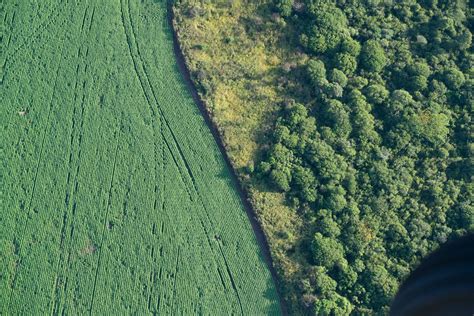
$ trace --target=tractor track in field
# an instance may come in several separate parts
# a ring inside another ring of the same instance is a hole
[[[105,238],[107,223],[107,219],[112,199],[112,192],[115,173],[119,146],[119,141],[120,137],[118,137],[115,132],[114,136],[116,139],[116,145],[113,163],[110,185],[108,192],[108,200],[105,213],[104,222],[102,230],[102,234],[100,244],[99,243],[97,267],[96,268],[92,294],[91,298],[91,302],[89,310],[89,314],[92,315],[94,301],[98,276],[100,268],[101,261],[102,255],[103,245]]]
[[[162,120],[165,124],[166,129],[170,135],[181,159],[186,169],[188,176],[192,183],[192,188],[195,194],[191,194],[190,188],[187,187],[185,179],[183,175],[179,164],[164,133],[163,139],[181,176],[181,178],[184,183],[189,196],[193,202],[193,196],[196,195],[201,205],[209,223],[210,227],[214,226],[212,220],[207,212],[202,198],[196,185],[195,178],[176,137],[160,106],[145,68],[145,64],[140,54],[139,47],[130,12],[130,2],[128,1],[127,11],[131,34],[128,36],[125,25],[125,18],[122,0],[121,1],[121,7],[122,21],[126,34],[130,55],[134,62],[134,66],[136,74],[139,80],[144,94],[153,113],[154,112],[150,98],[147,94],[143,81],[138,71],[138,62],[134,59],[132,51],[132,40],[135,45],[140,65],[148,87],[150,90]],[[242,313],[243,315],[243,309],[236,285],[233,279],[231,271],[220,245],[219,244],[220,252],[216,254],[212,245],[210,236],[201,218],[199,219],[208,241],[208,244],[214,254],[222,258],[226,266],[232,286]],[[185,79],[186,85],[190,88],[190,84],[186,79],[185,73],[182,72],[181,62],[177,53],[176,55],[176,40],[169,12],[168,15],[168,22],[173,34],[173,41],[175,48],[175,55],[180,71]],[[254,216],[250,219],[261,250],[265,244],[269,253],[268,244],[260,242],[259,235],[265,238],[262,231],[258,231],[254,226],[255,224],[259,227]],[[268,253],[267,265],[270,269],[273,279],[276,285],[276,273],[271,262],[271,258]],[[239,195],[249,216],[250,207],[244,203],[246,200],[239,189]],[[230,164],[225,152],[222,152],[224,159],[230,168],[229,169],[236,179],[235,173]],[[211,129],[212,133],[215,138],[217,134],[213,131],[208,119],[203,115],[207,124]],[[202,112],[203,112],[196,99],[192,89],[189,89],[194,100]],[[282,302],[280,293],[278,293],[280,304],[282,306]],[[236,182],[236,188],[241,188]],[[282,307],[281,311],[287,311]]]
[[[212,119],[211,115],[208,111],[205,103],[199,94],[192,78],[179,42],[179,36],[174,23],[173,1],[168,0],[167,7],[167,18],[172,32],[173,38],[174,53],[179,70],[186,85],[194,101],[202,115],[206,124],[210,130],[229,171],[231,179],[239,195],[250,222],[263,257],[270,271],[276,290],[281,311],[283,315],[288,315],[288,308],[286,302],[283,297],[282,290],[279,285],[279,277],[273,264],[273,260],[271,256],[270,248],[265,234],[257,218],[257,216],[251,204],[247,191],[241,185],[236,171],[227,154],[226,147],[222,139],[221,134]]]
[[[243,309],[239,293],[233,277],[231,271],[224,253],[222,249],[222,246],[219,240],[218,242],[218,246],[223,258],[224,258],[224,261],[226,269],[228,275],[233,289],[236,294],[238,299],[238,303],[241,311],[241,315],[243,316],[245,315]]]
[[[82,82],[82,85],[78,85],[80,76],[79,75],[81,67],[84,75],[87,73],[87,62],[82,68],[81,65],[85,63],[79,62],[76,69],[76,78],[74,88],[74,107],[72,119],[72,124],[70,140],[70,153],[68,166],[72,167],[73,156],[72,153],[75,139],[77,138],[77,152],[76,157],[77,167],[74,174],[74,187],[70,188],[70,182],[71,170],[69,170],[67,182],[65,202],[66,214],[71,207],[69,225],[69,237],[63,235],[62,239],[67,237],[67,242],[61,241],[61,248],[67,247],[67,254],[61,257],[57,269],[57,276],[62,274],[62,278],[57,277],[57,281],[66,281],[56,283],[53,295],[53,314],[58,315],[61,302],[61,296],[65,294],[67,290],[67,274],[70,268],[70,261],[73,242],[72,241],[74,233],[77,203],[78,181],[78,177],[80,169],[80,162],[82,150],[83,133],[84,123],[84,113],[86,98],[86,92],[85,90],[86,82],[85,78]],[[86,18],[88,14],[89,6],[85,7],[81,28],[81,34],[83,41],[77,52],[77,60],[82,55],[82,61],[87,60],[89,52],[89,47],[84,45],[88,42],[84,38],[84,30]],[[89,27],[87,33],[89,33],[91,29],[95,7],[94,5],[89,23]],[[82,95],[81,100],[77,103],[79,93],[78,86],[82,89]],[[80,116],[76,118],[77,114],[77,104],[80,104]],[[64,234],[68,227],[64,227]]]
[[[65,258],[70,256],[70,248],[67,254],[62,250],[65,248],[66,238],[66,230],[71,221],[71,214],[69,214],[71,191],[70,185],[71,177],[71,171],[73,159],[73,151],[75,136],[76,125],[77,100],[77,90],[79,78],[81,78],[79,74],[82,62],[80,58],[82,45],[79,46],[76,58],[78,61],[76,69],[76,72],[74,88],[74,107],[72,115],[72,122],[70,138],[70,144],[68,166],[68,171],[64,204],[64,209],[63,222],[60,235],[61,235],[60,244],[60,253],[56,269],[56,276],[53,288],[52,303],[52,315],[56,315],[59,314],[61,295],[61,285],[66,272],[65,269]],[[85,6],[80,33],[80,36],[83,41],[84,27],[89,7]],[[81,113],[83,116],[83,110],[85,95],[85,91],[83,91],[83,96],[80,105],[82,110]],[[88,49],[84,55],[84,60],[88,56]],[[77,183],[77,173],[76,175],[75,183]],[[80,152],[80,142],[79,145],[78,151]]]
[[[183,173],[179,163],[175,155],[171,145],[167,139],[166,132],[168,132],[172,138],[174,146],[175,145],[183,161],[185,159],[175,136],[161,109],[154,92],[149,78],[145,70],[144,62],[139,53],[138,44],[136,40],[135,33],[133,30],[133,25],[131,21],[129,5],[127,8],[128,18],[124,14],[124,9],[123,1],[121,0],[121,8],[122,22],[127,40],[130,56],[133,62],[135,73],[141,87],[143,93],[153,115],[156,116],[156,114],[152,104],[154,103],[159,111],[161,124],[160,124],[162,139],[167,148],[185,186],[188,195],[193,202],[194,200],[194,195],[189,187],[188,181],[185,181],[186,177]],[[135,47],[137,51],[137,60],[134,56],[132,47]],[[139,69],[140,67],[146,80],[146,83],[140,74]],[[150,89],[154,102],[152,102],[150,95],[146,92]],[[129,23],[130,30],[126,25],[126,19]],[[198,192],[194,184],[193,184],[195,192]],[[205,208],[201,199],[201,203],[204,209]],[[166,131],[162,129],[166,125]],[[131,33],[127,33],[127,28]],[[191,172],[189,168],[187,173]],[[190,173],[188,177],[192,177]]]
[[[176,260],[175,265],[175,269],[173,275],[173,297],[172,302],[171,311],[173,311],[175,303],[176,291],[177,277],[179,269],[178,270],[179,265],[180,251],[180,247],[178,244]]]
[[[177,150],[180,160],[184,165],[188,175],[188,177],[184,176],[180,166],[181,165],[173,152],[172,146],[165,136],[165,132],[162,130],[162,137],[178,170],[180,174],[189,196],[192,202],[197,197],[206,215],[211,227],[213,227],[212,219],[209,216],[207,212],[205,212],[206,208],[204,204],[203,199],[196,185],[196,181],[191,168],[186,158],[177,138],[172,129],[159,103],[145,67],[145,63],[142,58],[140,52],[136,34],[131,17],[130,8],[130,3],[128,0],[128,17],[133,37],[132,39],[135,43],[138,58],[149,88],[151,92],[161,118],[164,122],[167,130],[173,141],[171,142]],[[190,188],[187,180],[184,180],[189,178],[192,183],[192,188]],[[209,235],[206,230],[206,236],[210,239]],[[151,108],[152,102],[149,102]],[[161,128],[163,128],[163,124],[161,124]],[[194,194],[190,193],[194,191]],[[137,76],[140,77],[138,74],[137,72]],[[149,101],[148,96],[147,99]]]
[[[164,148],[163,144],[159,140],[155,133],[155,125],[153,125],[154,143],[154,177],[155,181],[154,192],[153,211],[163,215],[164,203],[164,192],[165,188],[164,173]],[[154,305],[152,299],[155,292],[155,284],[157,271],[156,270],[157,257],[155,253],[155,246],[152,246],[151,253],[150,255],[153,268],[151,269],[150,273],[150,277],[148,293],[148,297],[147,308],[150,313],[155,313],[152,309],[152,304],[154,308]],[[151,226],[151,231],[153,238],[157,238],[157,234],[156,221],[154,221]],[[159,188],[158,183],[162,184],[161,191]],[[161,166],[161,172],[158,171],[160,164]],[[160,123],[160,129],[162,129],[162,125]],[[161,152],[161,160],[159,158]],[[158,163],[160,160],[161,164]]]
[[[178,168],[182,179],[185,184],[187,192],[191,199],[193,199],[193,195],[191,193],[178,162],[173,152],[172,147],[166,137],[163,129],[163,125],[166,125],[166,129],[172,138],[180,156],[183,160],[188,171],[190,178],[194,182],[189,166],[185,160],[182,151],[174,134],[157,100],[157,98],[153,89],[142,58],[139,51],[139,48],[130,13],[130,4],[128,1],[126,7],[122,0],[121,1],[121,13],[122,23],[125,33],[129,50],[129,53],[133,63],[136,76],[140,84],[143,93],[153,116],[156,117],[156,113],[153,104],[155,104],[159,114],[161,133],[163,140],[171,155],[174,162]],[[136,48],[136,57],[135,55],[132,47]],[[124,7],[126,8],[127,15],[126,17]],[[196,190],[194,183],[193,183],[195,190]]]
[[[131,53],[131,47],[130,45],[135,46],[138,60],[142,70],[148,87],[154,100],[159,113],[161,118],[165,124],[168,131],[171,137],[180,157],[183,162],[193,186],[195,191],[198,192],[196,187],[195,178],[189,165],[185,157],[182,149],[177,138],[166,117],[159,103],[152,85],[148,74],[146,70],[145,63],[141,55],[140,50],[138,43],[135,29],[132,18],[131,19],[130,1],[127,1],[127,6],[128,20],[130,24],[130,31],[131,31],[129,43],[130,53]],[[164,141],[171,152],[176,163],[176,159],[174,156],[170,146],[168,140],[163,136]],[[156,114],[151,104],[152,102],[148,102],[153,113]],[[150,101],[149,96],[146,96],[148,101]],[[140,82],[142,83],[143,78],[140,78]],[[137,76],[140,77],[140,76],[137,71]],[[134,41],[134,45],[130,43]],[[143,83],[142,86],[143,89]]]

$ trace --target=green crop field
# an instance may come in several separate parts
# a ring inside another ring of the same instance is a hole
[[[172,30],[167,18],[167,5],[165,0],[151,1],[8,1],[1,2],[0,97],[1,140],[0,195],[0,314],[175,314],[251,315],[280,313],[280,309],[274,285],[228,168],[211,133],[180,74],[174,53]]]

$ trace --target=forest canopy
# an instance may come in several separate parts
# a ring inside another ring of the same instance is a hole
[[[472,118],[474,99],[474,57],[472,48],[473,10],[467,0],[249,0],[224,1],[178,0],[175,7],[180,40],[192,77],[223,139],[227,153],[246,191],[266,236],[290,314],[309,315],[385,314],[400,284],[425,256],[435,250],[440,244],[474,230],[473,184],[473,162],[474,152]]]
[[[307,265],[300,281],[302,303],[317,315],[342,315],[352,311],[359,313],[385,313],[401,281],[423,256],[447,240],[473,230],[474,220],[472,175],[473,151],[471,114],[473,110],[474,56],[472,52],[472,10],[465,1],[343,1],[308,0],[303,3],[277,0],[274,7],[286,20],[281,32],[291,28],[299,39],[294,48],[308,55],[306,70],[292,78],[309,93],[303,95],[289,89],[274,128],[271,147],[255,172],[277,190],[285,193],[287,201],[309,225],[306,241]]]

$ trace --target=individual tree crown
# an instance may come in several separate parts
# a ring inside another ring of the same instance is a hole
[[[374,40],[369,40],[363,44],[361,55],[361,63],[364,69],[369,70],[367,71],[379,73],[385,66],[387,62],[387,57],[386,59],[385,53],[382,47],[378,41]]]

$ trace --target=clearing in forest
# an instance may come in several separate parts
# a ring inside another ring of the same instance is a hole
[[[174,56],[172,31],[167,18],[166,1],[6,1],[1,12],[2,30],[0,60],[2,67],[0,88],[2,137],[0,236],[0,313],[15,314],[125,314],[248,314],[279,313],[279,308],[275,288],[232,178],[213,137],[181,76]]]

